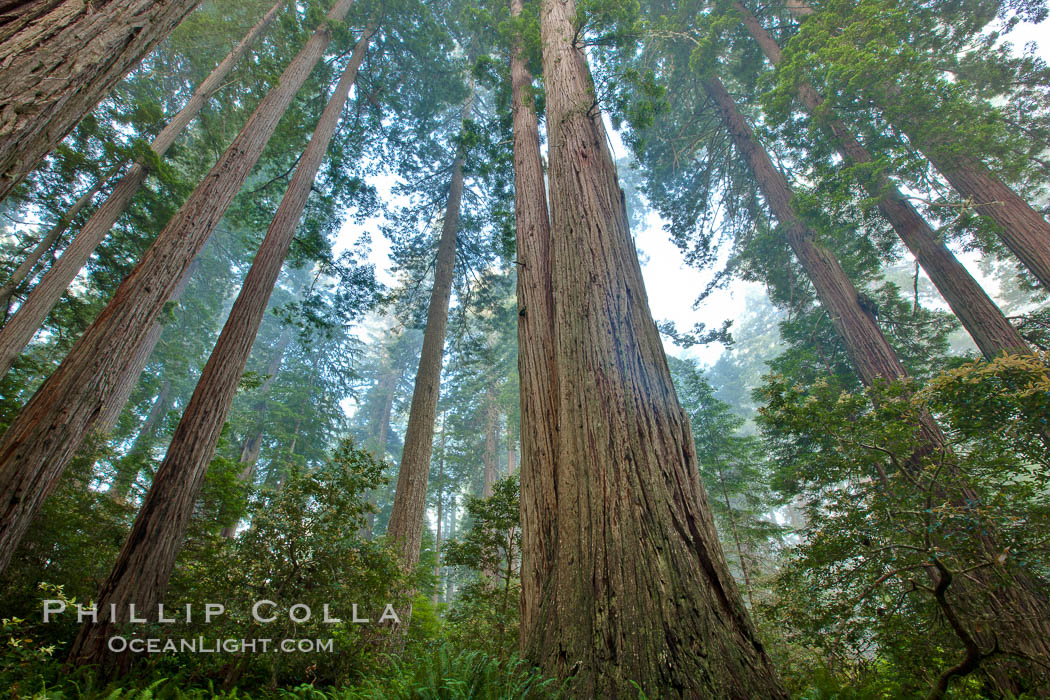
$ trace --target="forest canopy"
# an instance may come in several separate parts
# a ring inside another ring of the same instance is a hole
[[[0,0],[0,694],[21,698],[287,697],[306,698],[1037,698],[1050,696],[1050,43],[1026,40],[1050,27],[1045,0],[508,0]]]

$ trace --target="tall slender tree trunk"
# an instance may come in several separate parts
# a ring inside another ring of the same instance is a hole
[[[364,58],[373,28],[369,28],[358,42],[342,76],[325,109],[254,260],[225,325],[175,433],[134,524],[108,579],[104,582],[97,597],[100,621],[84,625],[70,652],[70,659],[79,664],[101,664],[106,671],[129,662],[126,655],[118,660],[108,651],[106,642],[116,623],[127,621],[124,613],[133,602],[139,610],[153,610],[165,592],[192,511],[267,305],[318,172]],[[116,604],[117,619],[110,618],[110,606]]]
[[[426,506],[427,486],[441,376],[443,353],[452,288],[458,228],[464,183],[464,154],[460,151],[454,160],[441,235],[419,366],[417,371],[392,511],[387,530],[387,538],[399,548],[403,567],[410,570],[418,564]],[[471,94],[462,109],[462,120],[468,119],[475,99]]]
[[[554,676],[572,677],[574,694],[580,697],[635,697],[639,689],[654,697],[786,698],[753,626],[723,556],[699,476],[695,448],[688,421],[677,400],[659,334],[650,311],[606,132],[594,103],[595,89],[581,45],[576,45],[575,6],[571,0],[542,0],[540,15],[549,140],[554,343],[558,381],[558,441],[555,561],[543,591],[526,657]]]
[[[109,396],[103,404],[93,428],[96,433],[104,435],[109,434],[116,424],[153,352],[161,337],[165,326],[156,320],[151,327],[143,342],[137,347],[127,364],[120,372]],[[200,263],[199,256],[191,264],[183,275],[168,301],[172,303],[178,302],[185,292]]]
[[[156,434],[162,420],[171,407],[172,393],[172,382],[168,380],[163,384],[152,405],[150,412],[141,427],[131,448],[117,463],[115,476],[108,493],[115,501],[125,502],[139,472],[143,458],[149,454],[155,442]]]
[[[520,514],[522,529],[522,549],[519,647],[522,652],[530,645],[543,586],[552,566],[554,542],[554,519],[556,512],[555,467],[557,448],[557,377],[554,368],[550,225],[532,78],[520,35],[512,38],[510,67],[513,111],[513,147],[515,190],[515,216],[517,251],[517,284],[520,404],[521,471],[520,480]],[[510,0],[511,16],[520,17],[523,10],[523,0]]]
[[[253,408],[256,427],[248,433],[243,442],[238,461],[242,468],[238,476],[239,483],[248,483],[251,479],[260,454],[263,435],[262,425],[266,415],[267,399],[292,338],[291,328],[285,326],[281,332],[266,370],[266,377],[257,390],[258,399]],[[223,527],[219,535],[225,538],[233,538],[236,533],[236,520]]]
[[[31,519],[98,418],[103,406],[112,398],[114,384],[141,345],[179,281],[216,226],[259,157],[281,117],[331,42],[331,31],[325,23],[315,33],[281,76],[279,84],[268,93],[226,152],[169,223],[93,324],[87,329],[52,376],[43,384],[0,440],[0,555],[0,572],[5,568]],[[354,0],[337,0],[327,18],[341,22]]]
[[[918,261],[985,357],[992,359],[1004,353],[1030,353],[1029,346],[968,271],[956,258],[932,228],[881,169],[864,178],[862,184],[871,196],[879,198],[877,207]],[[828,113],[823,99],[811,84],[802,81],[797,87],[797,93],[804,107],[826,131],[844,160],[858,164],[869,164],[874,160],[870,152],[862,145],[841,120]],[[748,31],[774,66],[781,63],[781,48],[741,1],[733,4]]]
[[[24,349],[69,286],[132,200],[149,174],[148,165],[137,161],[117,184],[108,198],[93,215],[31,292],[10,321],[0,331],[0,376],[6,373],[15,359]],[[275,19],[286,0],[279,0],[259,21],[198,88],[183,108],[172,119],[152,142],[151,147],[157,157],[162,157],[220,87],[232,70]]]
[[[38,3],[10,11],[15,19],[0,26],[0,201],[5,198],[79,123],[99,102],[199,4],[199,0],[104,0],[88,3],[81,0],[67,0],[42,7]]]
[[[0,289],[0,312],[5,323],[9,314],[12,299],[23,283],[31,274],[43,256],[56,247],[60,239],[75,218],[119,171],[125,164],[120,163],[98,179],[60,218],[48,232],[27,255]],[[0,377],[6,372],[0,371]]]
[[[484,473],[483,478],[482,498],[488,498],[492,496],[494,483],[498,480],[498,429],[499,412],[496,397],[496,389],[494,383],[490,383],[486,390],[485,399],[485,444],[483,456]]]
[[[785,231],[785,238],[811,281],[822,304],[829,314],[863,383],[868,387],[880,378],[894,380],[907,378],[907,374],[873,318],[859,306],[857,292],[830,251],[814,243],[810,232],[791,207],[791,191],[787,181],[755,139],[751,130],[723,85],[716,77],[703,79],[704,88],[717,106],[718,112],[738,151],[747,161],[771,210]],[[973,572],[972,576],[985,591],[966,588],[963,582],[956,595],[975,613],[981,613],[990,604],[995,614],[994,632],[1003,649],[1023,654],[1046,667],[1050,667],[1050,603],[1039,582],[1024,570],[995,572],[986,567]],[[920,439],[926,453],[948,450],[944,436],[930,415],[921,416]],[[980,537],[990,561],[1001,552],[992,533]],[[967,509],[980,501],[978,496],[964,486],[963,497],[952,504]],[[1025,671],[1036,678],[1039,671]]]

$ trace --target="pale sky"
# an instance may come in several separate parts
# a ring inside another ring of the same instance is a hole
[[[743,314],[747,297],[762,290],[761,285],[734,281],[725,289],[714,292],[698,310],[693,308],[694,300],[710,280],[712,272],[687,267],[679,250],[669,239],[659,216],[650,211],[643,229],[633,231],[642,261],[642,269],[652,314],[657,321],[672,320],[682,331],[689,331],[698,321],[710,328],[719,328],[726,319],[735,319]],[[393,282],[389,257],[390,245],[379,230],[377,222],[370,221],[361,226],[347,221],[340,232],[336,247],[338,252],[352,245],[363,230],[370,231],[372,240],[371,261],[375,264],[379,280],[388,284]],[[1005,38],[1013,42],[1019,52],[1027,42],[1035,42],[1040,57],[1050,63],[1050,21],[1039,25],[1021,24]],[[719,344],[682,350],[665,339],[665,349],[672,355],[693,357],[705,365],[711,365],[724,349]],[[992,295],[998,290],[996,283],[980,274],[974,255],[960,254],[960,258]],[[389,201],[394,178],[384,177],[373,181],[382,199]],[[609,128],[616,157],[628,155],[619,136]]]

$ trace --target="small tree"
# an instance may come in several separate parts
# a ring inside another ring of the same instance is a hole
[[[521,531],[519,524],[519,484],[516,474],[494,483],[492,496],[485,499],[470,497],[467,508],[473,526],[461,539],[447,542],[444,552],[444,564],[465,567],[475,572],[475,577],[464,588],[448,614],[451,636],[467,646],[480,647],[501,657],[516,648],[519,622],[520,562]]]

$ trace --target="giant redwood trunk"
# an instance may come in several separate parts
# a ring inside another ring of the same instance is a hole
[[[82,0],[65,0],[61,2],[30,3],[8,10],[0,29],[0,201],[7,196],[111,90],[129,72],[150,52],[199,4],[199,0],[98,0],[89,3]]]
[[[937,234],[881,169],[870,173],[861,183],[872,197],[877,197],[879,210],[918,261],[985,357],[991,359],[1003,353],[1030,352],[1029,346],[968,271],[951,252]],[[870,164],[874,160],[871,154],[857,139],[842,121],[829,114],[823,99],[809,82],[800,82],[797,87],[797,93],[804,107],[824,128],[844,160],[857,164]],[[741,1],[733,4],[748,31],[774,66],[781,63],[781,48]]]
[[[28,296],[16,313],[0,332],[0,377],[7,372],[101,242],[130,203],[149,174],[148,163],[136,162],[116,185],[108,198],[92,216]],[[274,20],[285,0],[279,0],[259,21],[196,90],[187,103],[171,120],[152,142],[151,147],[157,157],[162,157],[225,81],[230,72]]]
[[[299,52],[217,163],[167,225],[94,323],[86,330],[65,359],[13,421],[0,442],[0,572],[6,566],[32,518],[113,395],[115,385],[148,333],[183,275],[216,226],[260,156],[281,117],[329,45],[332,33],[326,21]],[[338,0],[328,15],[329,20],[342,21],[354,0]]]
[[[906,372],[873,318],[860,307],[856,291],[832,253],[813,241],[811,232],[797,216],[790,203],[792,195],[788,182],[755,139],[751,130],[723,85],[716,77],[703,79],[703,86],[712,99],[737,150],[747,161],[767,203],[783,229],[788,244],[801,264],[842,339],[855,370],[865,385],[870,386],[879,378],[894,380],[907,378]],[[985,567],[971,573],[977,587],[969,587],[965,582],[958,584],[957,599],[976,616],[991,614],[994,621],[988,625],[1003,650],[1031,658],[1045,667],[1050,667],[1050,604],[1040,584],[1026,571],[997,572]],[[944,435],[931,417],[925,414],[920,425],[920,439],[924,452],[947,451]],[[994,533],[985,533],[980,539],[990,561],[1002,552],[995,542]],[[952,501],[954,506],[968,508],[980,502],[977,495],[962,485],[963,498]],[[1029,680],[1037,679],[1041,673],[1032,668]]]
[[[572,679],[575,697],[638,697],[638,686],[650,697],[786,698],[724,560],[702,484],[689,423],[677,400],[659,334],[651,315],[606,134],[594,102],[595,90],[581,46],[574,44],[576,8],[571,0],[542,0],[541,29],[548,126],[555,362],[558,376],[556,503],[553,566],[544,584],[526,656],[550,674]]]
[[[438,248],[433,287],[429,303],[420,361],[416,376],[393,505],[386,536],[400,550],[403,568],[410,570],[418,563],[425,517],[427,489],[446,333],[453,280],[458,229],[464,183],[465,156],[460,152],[455,157]],[[468,119],[473,103],[472,95],[464,106],[461,117]]]
[[[79,664],[101,664],[105,671],[126,663],[126,659],[115,660],[105,645],[116,624],[127,620],[126,612],[131,603],[139,610],[154,610],[164,594],[192,511],[267,305],[318,172],[367,49],[371,28],[358,42],[344,72],[321,117],[235,301],[227,321],[185,411],[129,535],[107,580],[103,584],[95,601],[100,611],[98,623],[85,623],[70,652],[70,659]],[[116,604],[117,619],[110,618],[110,606]]]
[[[521,472],[520,477],[520,515],[522,527],[521,599],[519,644],[523,652],[529,645],[543,585],[550,571],[554,540],[556,435],[557,431],[556,408],[557,385],[553,353],[553,301],[551,285],[550,227],[532,79],[528,66],[521,37],[514,37],[511,47],[511,77],[513,112],[513,148],[515,187],[515,214],[517,257],[517,284],[520,403]],[[521,17],[523,0],[511,0],[510,10],[513,17]]]

